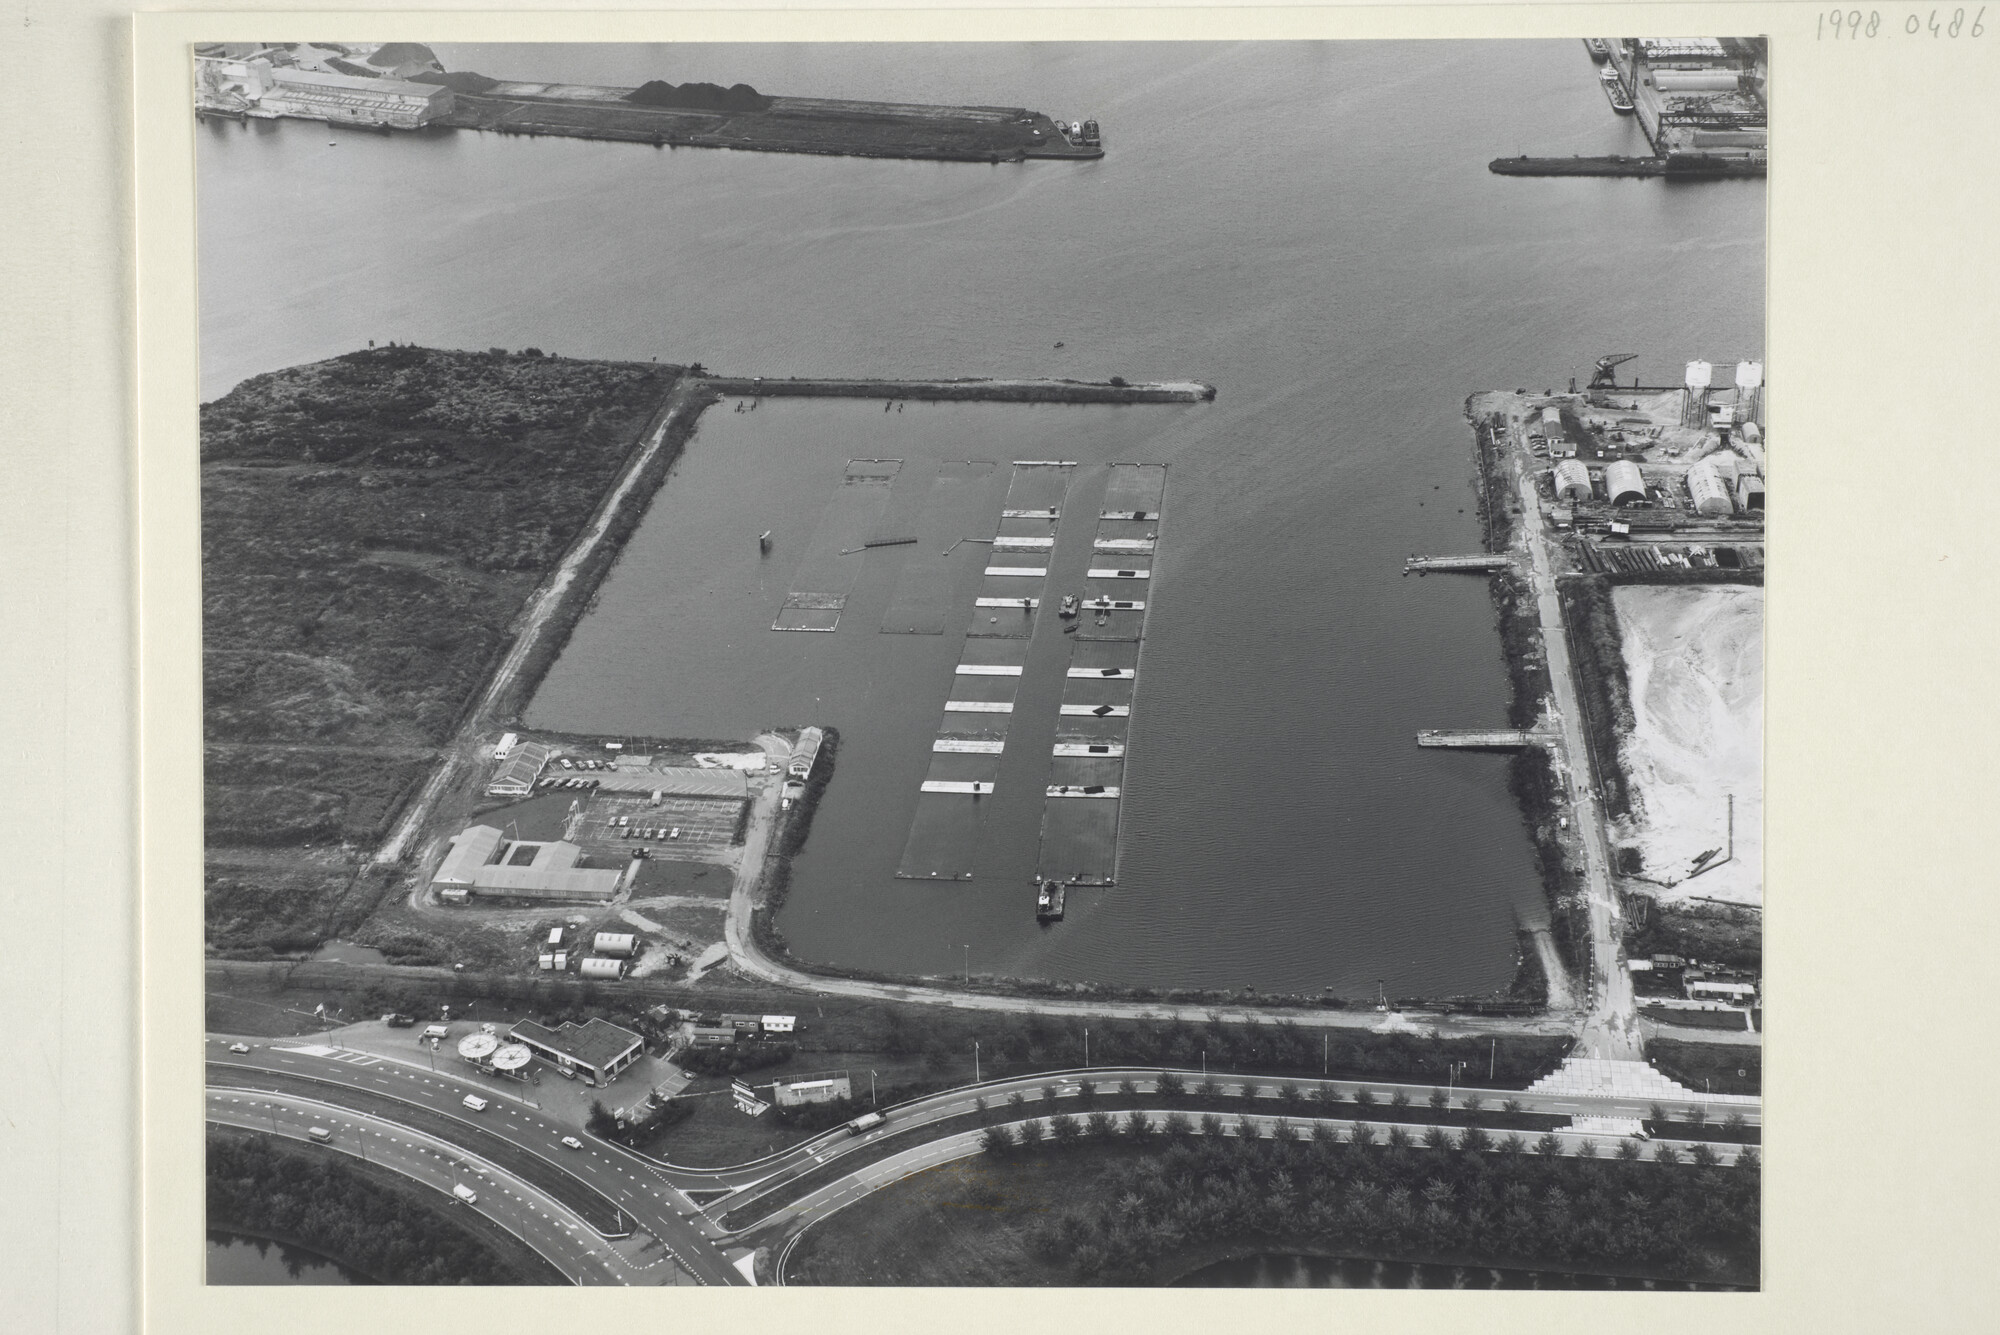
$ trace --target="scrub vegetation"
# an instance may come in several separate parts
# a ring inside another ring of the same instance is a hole
[[[206,827],[210,847],[352,845],[376,842],[426,773],[508,641],[514,615],[585,524],[674,381],[677,368],[553,358],[538,351],[474,353],[387,346],[255,377],[201,409]],[[286,906],[281,879],[234,871],[211,879],[211,905],[226,904],[225,944],[243,945],[261,930],[251,911],[259,887],[273,898],[265,939],[296,938],[327,904]]]
[[[207,1210],[209,1226],[296,1243],[386,1283],[402,1285],[507,1285],[561,1282],[558,1273],[516,1243],[506,1256],[461,1224],[448,1203],[420,1201],[417,1188],[405,1190],[371,1179],[330,1152],[289,1148],[258,1135],[213,1131],[207,1145]]]

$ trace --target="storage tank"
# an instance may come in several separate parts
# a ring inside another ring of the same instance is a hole
[[[586,978],[602,978],[616,980],[621,976],[623,964],[621,960],[606,958],[588,958],[581,962],[581,975]]]
[[[1642,503],[1646,497],[1644,481],[1638,466],[1628,460],[1621,460],[1608,465],[1604,475],[1607,495],[1612,504],[1622,506]]]
[[[1746,512],[1762,512],[1765,507],[1765,492],[1763,479],[1756,475],[1747,473],[1740,476],[1736,484],[1736,496],[1739,507]]]
[[[1657,69],[1652,72],[1653,83],[1661,92],[1711,92],[1734,91],[1740,87],[1741,77],[1738,72],[1725,70],[1679,70]]]
[[[1556,500],[1561,501],[1589,501],[1592,495],[1591,482],[1587,468],[1578,460],[1565,460],[1558,463],[1554,470],[1554,485]]]
[[[1720,479],[1730,487],[1734,487],[1742,471],[1742,462],[1736,454],[1725,450],[1708,456],[1701,461],[1712,466]]]
[[[1696,511],[1702,515],[1723,516],[1732,514],[1734,508],[1727,485],[1723,482],[1710,460],[1701,460],[1688,470],[1687,481]]]

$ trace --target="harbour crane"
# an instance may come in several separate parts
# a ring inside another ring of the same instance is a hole
[[[1636,358],[1638,353],[1619,353],[1604,356],[1597,359],[1595,372],[1589,384],[1590,389],[1612,389],[1617,387],[1615,368]]]

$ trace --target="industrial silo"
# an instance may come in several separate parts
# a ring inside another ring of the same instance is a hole
[[[1591,480],[1587,468],[1581,462],[1572,459],[1559,462],[1554,469],[1554,492],[1556,500],[1560,502],[1590,501],[1592,494]]]
[[[1642,503],[1646,500],[1645,484],[1638,466],[1629,460],[1621,460],[1608,465],[1604,475],[1607,495],[1613,505],[1624,506]]]
[[[1729,490],[1709,460],[1701,460],[1688,469],[1687,481],[1695,510],[1702,515],[1725,516],[1732,514],[1734,509]]]

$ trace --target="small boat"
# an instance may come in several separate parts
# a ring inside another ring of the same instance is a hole
[[[1605,39],[1594,37],[1589,37],[1582,39],[1594,61],[1602,63],[1608,60],[1610,56],[1610,48]]]
[[[1062,349],[1065,345],[1063,341],[1058,341],[1053,345],[1055,349]]]
[[[1061,602],[1059,609],[1059,617],[1066,619],[1074,618],[1078,614],[1079,602],[1077,595],[1071,593],[1065,595]]]
[[[1042,883],[1037,897],[1036,916],[1038,922],[1059,921],[1064,917],[1066,894],[1064,887],[1058,881],[1050,880]]]
[[[758,541],[760,552],[766,552],[770,551],[772,544],[772,531],[766,530],[759,537]]]

